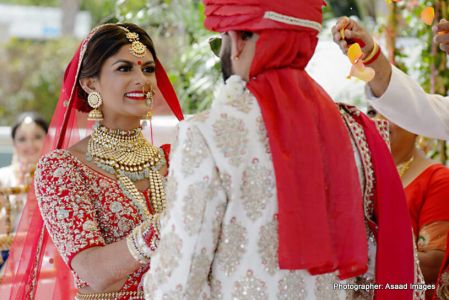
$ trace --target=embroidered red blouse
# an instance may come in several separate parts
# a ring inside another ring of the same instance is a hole
[[[128,197],[126,197],[116,181],[97,172],[87,166],[66,150],[55,150],[43,157],[37,167],[35,177],[36,194],[41,212],[47,229],[60,254],[69,267],[74,256],[85,249],[96,246],[103,246],[124,239],[142,220],[137,208]],[[144,265],[131,274],[120,291],[134,291],[139,289],[140,279],[150,266]],[[72,269],[77,288],[88,286],[88,282],[83,281]],[[151,211],[148,194],[146,190],[143,194]]]

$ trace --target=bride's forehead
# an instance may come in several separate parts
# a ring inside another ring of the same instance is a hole
[[[108,61],[112,62],[115,61],[120,60],[124,60],[136,63],[137,64],[152,62],[154,61],[152,53],[146,49],[144,57],[137,57],[131,53],[130,49],[130,45],[126,44],[125,44],[113,55],[108,58]]]

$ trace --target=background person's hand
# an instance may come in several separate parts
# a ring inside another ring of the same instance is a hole
[[[432,29],[435,35],[434,38],[434,42],[438,44],[440,49],[448,54],[449,54],[449,21],[443,19],[441,20],[440,20],[439,24],[434,26]]]
[[[344,54],[346,54],[350,45],[357,42],[361,47],[365,57],[369,55],[373,49],[374,45],[373,38],[354,20],[347,17],[340,17],[335,26],[332,27],[332,33],[334,42],[338,44]],[[342,38],[341,33],[341,29],[344,29],[344,38]]]

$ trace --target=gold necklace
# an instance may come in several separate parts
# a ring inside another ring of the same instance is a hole
[[[410,159],[405,162],[401,163],[397,165],[397,170],[401,178],[402,178],[409,169],[411,165],[414,160],[414,156],[413,155]]]
[[[104,126],[99,126],[93,130],[92,134],[87,146],[86,158],[89,162],[93,160],[98,167],[107,172],[116,176],[119,185],[125,195],[133,201],[139,210],[143,218],[147,218],[150,214],[144,198],[137,189],[133,181],[138,181],[147,178],[150,184],[150,194],[151,204],[156,214],[162,212],[165,206],[165,193],[162,182],[162,177],[159,172],[160,168],[165,164],[165,159],[162,150],[149,143],[144,137],[140,128],[127,131],[118,129],[109,129]]]

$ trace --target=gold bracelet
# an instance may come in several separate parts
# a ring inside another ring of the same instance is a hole
[[[378,44],[374,42],[374,45],[372,50],[368,56],[361,61],[364,63],[364,64],[369,61],[376,55],[378,50],[379,50],[379,48]]]
[[[126,291],[122,292],[117,292],[99,293],[85,294],[77,293],[75,299],[80,300],[113,300],[117,298],[124,297],[129,297],[126,299],[133,300],[144,300],[144,293],[141,291]]]

